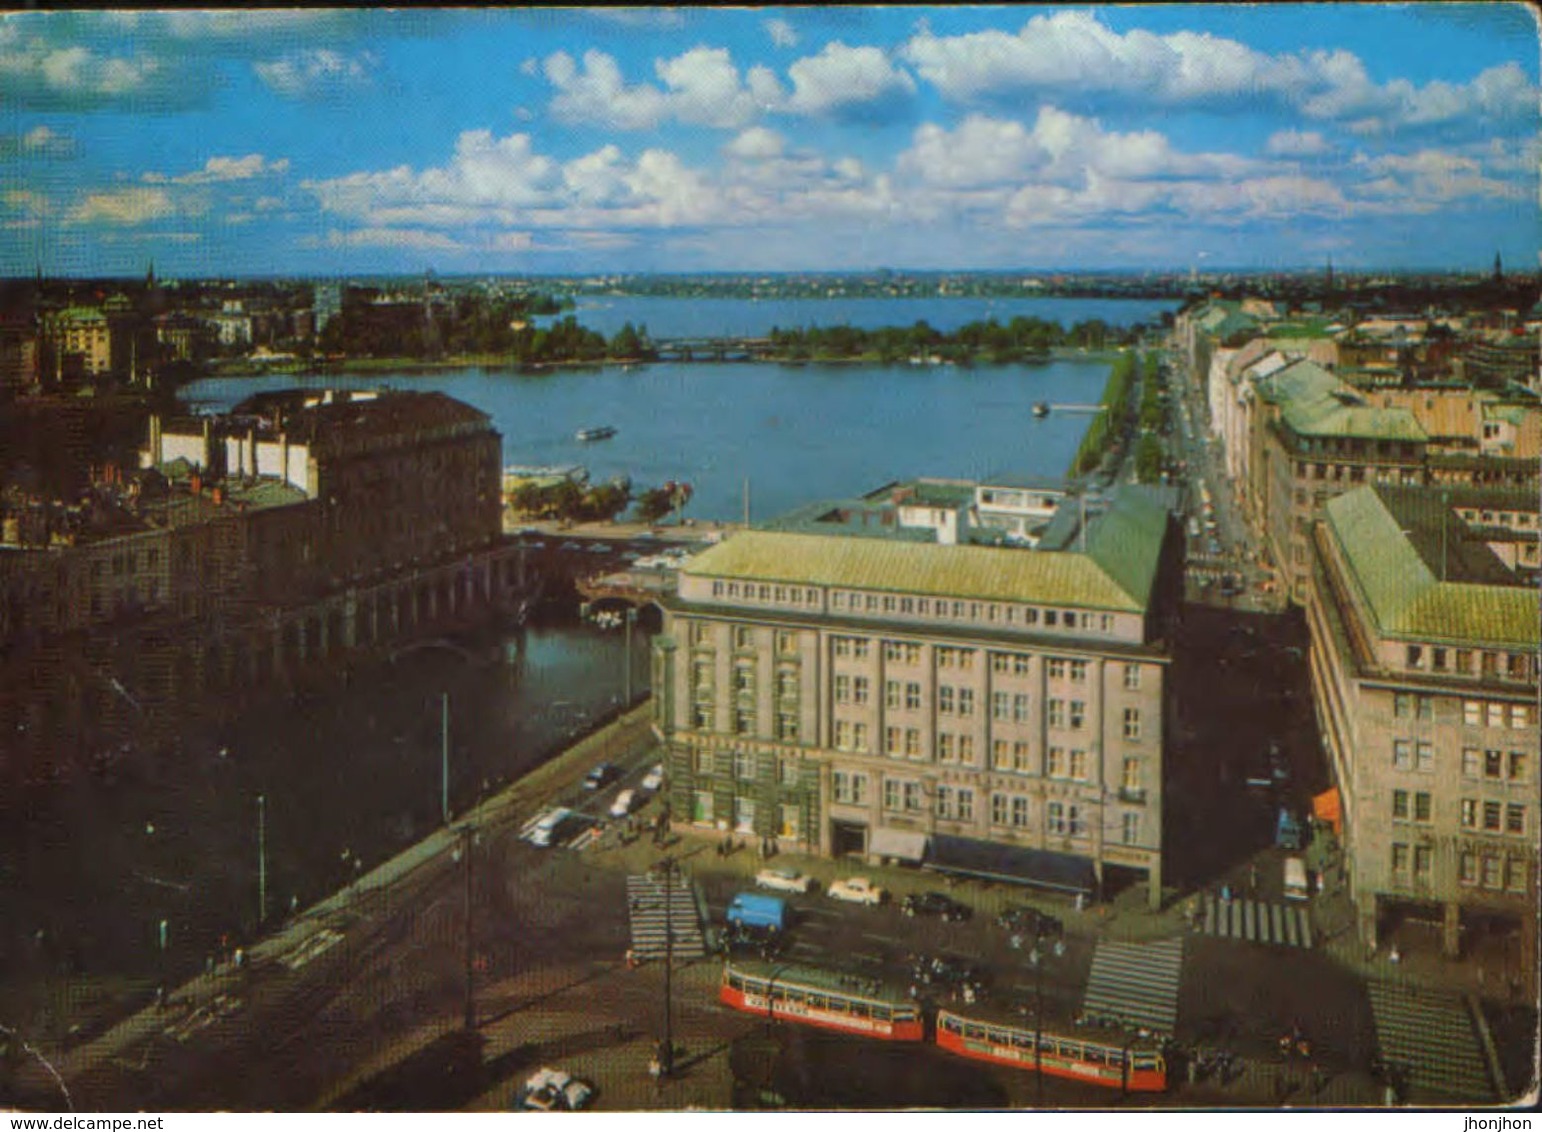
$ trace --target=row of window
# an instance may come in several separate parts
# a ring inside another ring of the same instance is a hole
[[[755,583],[742,583],[730,581],[714,580],[712,584],[712,596],[780,604],[799,604],[816,608],[819,603],[819,592],[816,588]]]
[[[1526,830],[1526,807],[1521,804],[1473,799],[1460,799],[1460,823],[1463,828],[1478,829],[1489,832],[1523,835]],[[1393,820],[1428,823],[1433,821],[1433,800],[1430,792],[1414,791],[1392,790],[1391,806]]]
[[[1481,778],[1494,781],[1504,780],[1514,783],[1527,781],[1529,770],[1527,753],[1522,751],[1503,752],[1493,749],[1464,748],[1462,754],[1462,777],[1472,779]]]
[[[1531,705],[1477,700],[1463,700],[1463,722],[1465,726],[1495,728],[1507,726],[1514,729],[1521,729],[1530,726],[1533,720]],[[1398,692],[1393,696],[1393,714],[1395,718],[1410,719],[1431,722],[1435,720],[1435,697],[1422,694]]]
[[[1512,680],[1529,680],[1536,674],[1535,659],[1531,653],[1505,653],[1489,650],[1478,650],[1409,644],[1406,648],[1405,659],[1407,669],[1464,675],[1478,674],[1485,678],[1496,678],[1502,673]]]
[[[1460,853],[1458,864],[1458,881],[1463,885],[1502,891],[1523,892],[1527,890],[1528,863],[1524,857],[1469,852]],[[1410,876],[1417,882],[1428,884],[1432,876],[1434,851],[1432,846],[1394,842],[1391,846],[1391,869],[1395,881],[1406,882]]]
[[[1115,629],[1114,615],[1013,604],[842,591],[833,591],[830,597],[830,608],[837,612],[900,614],[985,624],[1003,624],[1011,626],[1038,626],[1110,633]]]

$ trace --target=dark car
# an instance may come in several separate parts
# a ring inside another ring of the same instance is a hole
[[[1063,935],[1063,925],[1060,920],[1027,906],[1010,906],[1002,911],[996,918],[997,926],[1014,934],[1027,937],[1044,938],[1057,938]]]
[[[901,905],[901,911],[907,916],[914,917],[924,915],[940,917],[944,922],[959,922],[969,919],[972,910],[966,905],[944,894],[936,892],[925,892],[920,894],[906,896]]]
[[[586,790],[598,790],[619,778],[622,772],[620,768],[614,764],[606,762],[597,765],[588,773],[584,780],[583,785]]]

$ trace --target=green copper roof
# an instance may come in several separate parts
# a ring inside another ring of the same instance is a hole
[[[1426,488],[1418,495],[1365,486],[1326,502],[1325,517],[1382,634],[1419,640],[1470,641],[1536,649],[1539,642],[1539,597],[1534,588],[1509,578],[1488,549],[1463,538],[1465,527],[1455,515],[1437,521],[1452,524],[1442,533],[1430,525],[1446,506]]]
[[[1298,435],[1309,436],[1421,442],[1428,440],[1427,434],[1409,409],[1364,405],[1357,394],[1331,373],[1311,361],[1301,360],[1271,375],[1262,384],[1266,398],[1280,407],[1285,424]]]
[[[1089,532],[1087,553],[937,544],[758,530],[742,531],[695,558],[684,571],[691,575],[847,587],[857,589],[1142,612],[1149,600],[1165,529],[1165,514],[1151,501],[1135,500],[1111,509]]]

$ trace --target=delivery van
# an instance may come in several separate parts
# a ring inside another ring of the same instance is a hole
[[[1308,875],[1304,858],[1297,856],[1285,857],[1283,868],[1284,894],[1287,899],[1300,900],[1307,900],[1309,896]]]
[[[786,902],[779,898],[751,893],[738,893],[729,902],[725,917],[728,923],[748,927],[767,929],[780,932],[786,927]]]

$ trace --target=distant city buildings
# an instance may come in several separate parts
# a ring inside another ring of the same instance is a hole
[[[1162,496],[1130,486],[1092,512],[1065,501],[1038,525],[1054,493],[1043,486],[916,481],[844,503],[812,506],[761,529],[742,532],[700,555],[684,570],[656,643],[654,687],[658,727],[668,746],[677,819],[827,855],[925,862],[938,869],[1092,893],[1117,874],[1144,879],[1156,907],[1162,879],[1163,760],[1168,728],[1170,621],[1181,582],[1181,552]],[[1033,526],[1037,549],[1009,547],[1019,519]]]

